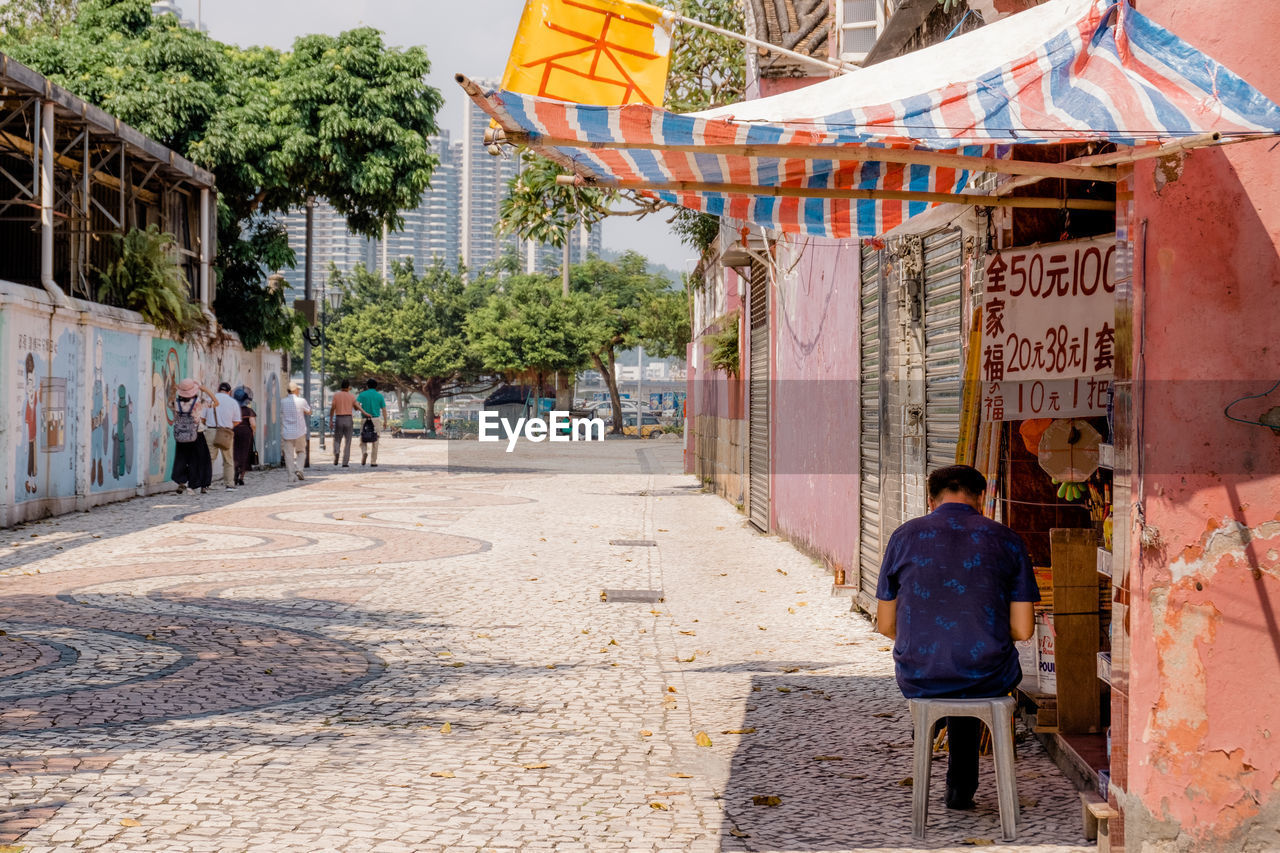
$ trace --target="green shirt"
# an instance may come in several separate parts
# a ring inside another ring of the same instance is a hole
[[[386,407],[385,397],[375,389],[366,389],[357,396],[356,401],[362,410],[370,416],[376,418],[382,416]]]

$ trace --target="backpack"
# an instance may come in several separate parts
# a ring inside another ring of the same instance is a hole
[[[173,426],[174,441],[180,443],[189,443],[195,441],[198,433],[198,427],[194,413],[196,403],[193,399],[188,410],[183,411],[181,401],[177,402],[175,406],[175,416]]]
[[[362,425],[361,432],[361,443],[372,443],[378,441],[378,433],[373,419],[365,418]]]

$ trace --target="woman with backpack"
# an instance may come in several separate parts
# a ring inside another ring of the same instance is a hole
[[[178,384],[173,405],[173,433],[176,446],[171,478],[178,486],[178,494],[183,493],[187,488],[200,489],[201,493],[207,493],[212,477],[212,463],[207,443],[199,426],[204,405],[201,401],[201,393],[217,408],[218,403],[215,394],[191,378],[185,378]]]

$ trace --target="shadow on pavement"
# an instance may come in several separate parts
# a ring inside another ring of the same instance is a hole
[[[912,732],[907,706],[893,678],[792,675],[753,676],[741,729],[724,794],[725,820],[720,833],[728,848],[761,851],[813,851],[882,848],[921,849],[1000,841],[1000,828],[990,759],[984,759],[975,812],[951,812],[942,807],[946,757],[935,757],[927,842],[911,839]],[[1019,744],[1018,783],[1024,801],[1017,845],[1061,844],[1064,819],[1075,819],[1079,809],[1077,795],[1032,739]],[[1037,829],[1053,831],[1037,840]]]

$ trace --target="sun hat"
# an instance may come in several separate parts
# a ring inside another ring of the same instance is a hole
[[[235,401],[242,404],[252,397],[244,386],[239,386],[232,392],[232,396]]]
[[[300,392],[301,388],[296,382],[291,382],[288,384],[287,389],[289,393],[295,393]]]
[[[199,390],[199,384],[192,378],[188,377],[179,382],[177,389],[179,395],[186,397],[194,396]]]

